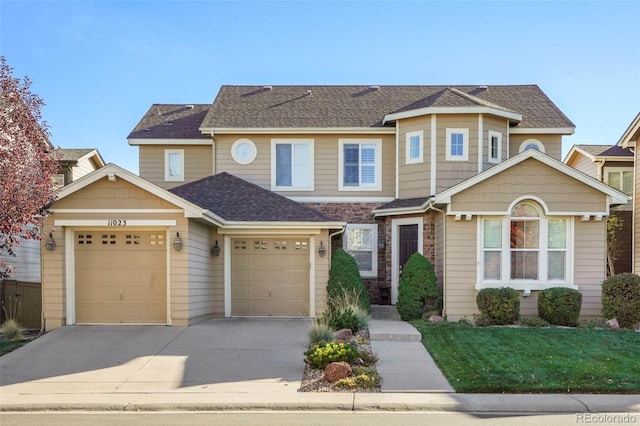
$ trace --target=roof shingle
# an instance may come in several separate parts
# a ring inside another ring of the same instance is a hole
[[[201,124],[210,108],[210,104],[196,104],[192,105],[176,104],[153,104],[146,113],[127,138],[132,139],[170,138],[179,139],[205,139],[209,137],[203,134],[198,130]]]

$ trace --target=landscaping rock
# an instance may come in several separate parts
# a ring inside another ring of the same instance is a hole
[[[353,333],[351,329],[340,329],[335,332],[335,340],[338,342],[346,342],[350,341],[353,337]]]
[[[333,383],[337,381],[345,378],[351,376],[352,372],[352,369],[348,362],[335,362],[331,363],[325,368],[324,373],[324,379],[329,382]]]
[[[429,317],[428,321],[433,323],[438,322],[440,322],[444,320],[445,319],[441,316],[433,315]]]
[[[607,321],[606,320],[606,325],[609,327],[613,329],[619,329],[619,324],[616,318],[614,318]]]

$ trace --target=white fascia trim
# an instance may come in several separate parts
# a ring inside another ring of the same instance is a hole
[[[345,226],[347,222],[258,222],[227,221],[222,228],[218,229],[219,233],[227,234],[234,233],[240,230],[252,230],[254,234],[257,229],[261,232],[271,233],[271,232],[280,234],[297,231],[303,231],[310,234],[319,234],[322,229],[338,229]]]
[[[452,196],[508,169],[530,158],[534,158],[542,163],[599,191],[611,197],[610,202],[614,204],[626,204],[627,195],[583,173],[536,150],[529,149],[494,166],[489,169],[466,180],[440,193],[435,196],[435,204],[449,204]]]
[[[106,163],[105,164],[104,160],[97,149],[95,149],[90,152],[79,158],[78,161],[91,158],[91,157],[95,157],[98,161],[99,165],[99,168],[104,167]]]
[[[148,139],[138,138],[131,138],[127,140],[129,145],[133,146],[148,145],[212,145],[212,140],[208,138],[188,139],[150,138]]]
[[[634,160],[632,156],[598,156],[594,158],[598,161],[611,162],[633,162]],[[633,169],[633,166],[630,166],[631,169]]]
[[[347,197],[325,196],[288,196],[285,194],[280,194],[285,196],[289,199],[301,203],[315,203],[313,202],[322,203],[387,203],[393,201],[394,197]]]
[[[565,127],[563,128],[509,128],[509,134],[529,134],[533,135],[538,134],[553,134],[570,135],[575,133],[575,127]]]
[[[474,114],[485,113],[507,118],[518,122],[522,121],[522,116],[523,115],[490,107],[482,106],[471,106],[467,107],[434,107],[420,108],[402,112],[384,115],[383,124],[388,122],[406,118],[410,118],[415,117],[432,114]]]
[[[170,214],[183,213],[183,210],[179,209],[50,209],[49,211],[53,213],[66,214]]]
[[[84,176],[59,190],[56,194],[56,201],[76,192],[109,175],[110,173],[162,199],[183,209],[185,217],[190,218],[199,218],[203,217],[204,210],[196,205],[158,186],[151,183],[128,171],[114,164],[109,164],[104,167],[96,170]]]
[[[422,205],[418,206],[401,208],[383,209],[376,209],[372,211],[374,218],[376,217],[393,216],[397,215],[416,214],[424,213],[427,209],[433,198],[428,198]]]
[[[159,227],[176,226],[176,220],[141,220],[121,219],[124,221],[126,220],[126,225],[109,225],[110,219],[63,219],[61,220],[54,220],[54,225],[67,227],[70,226],[87,226],[106,227],[116,229],[125,229],[138,226],[157,226]]]
[[[510,214],[510,210],[504,211],[460,211],[447,209],[446,214],[449,216],[455,216],[459,215],[464,218],[466,216],[506,216]],[[563,217],[572,216],[586,216],[601,217],[609,215],[609,210],[597,211],[592,212],[578,211],[567,211],[545,212],[545,216],[565,216]],[[530,200],[533,197],[523,197]]]
[[[395,134],[396,130],[395,127],[346,127],[342,128],[338,127],[326,128],[277,128],[199,128],[201,132],[208,135],[223,134]]]
[[[562,161],[566,164],[572,159],[574,155],[580,154],[590,159],[594,162],[597,161],[596,156],[593,155],[582,149],[578,146],[577,145],[573,145],[569,152],[565,157],[566,158]]]
[[[640,112],[631,123],[620,138],[616,145],[622,146],[624,148],[635,147],[635,141],[632,141],[631,139],[633,135],[640,131]]]

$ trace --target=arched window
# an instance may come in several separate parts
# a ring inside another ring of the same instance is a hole
[[[536,139],[527,139],[520,144],[519,151],[520,153],[525,151],[529,149],[534,149],[543,153],[545,152],[545,150],[544,146],[541,141],[540,141]]]
[[[529,203],[523,202],[514,206],[511,212],[510,227],[510,245],[511,279],[527,279],[538,280],[538,275],[539,251],[540,247],[540,215],[536,207]]]

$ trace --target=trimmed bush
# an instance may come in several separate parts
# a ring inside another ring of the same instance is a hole
[[[538,314],[540,318],[547,321],[551,324],[563,326],[569,326],[573,327],[577,326],[581,308],[582,300],[582,294],[577,290],[568,288],[556,287],[541,291],[538,296]]]
[[[506,325],[515,323],[519,319],[520,301],[520,295],[518,291],[512,288],[506,287],[502,288],[490,288],[479,290],[476,300],[477,305],[481,313],[480,317],[482,325]],[[479,325],[478,320],[475,324]]]
[[[640,322],[640,276],[635,274],[627,273],[622,273],[610,277],[603,282],[602,289],[602,297],[603,313],[606,319],[616,318],[620,326],[624,328],[635,328]]]
[[[341,248],[339,248],[332,254],[331,264],[327,286],[329,309],[333,310],[332,302],[341,296],[341,293],[348,292],[358,295],[360,305],[368,313],[370,310],[370,303],[367,292],[359,272],[357,264],[354,258]]]
[[[416,252],[408,260],[403,268],[403,273],[399,283],[399,293],[396,307],[403,321],[410,321],[420,319],[424,311],[440,311],[442,303],[442,296],[441,291],[437,284],[437,279],[432,265],[424,256]]]

